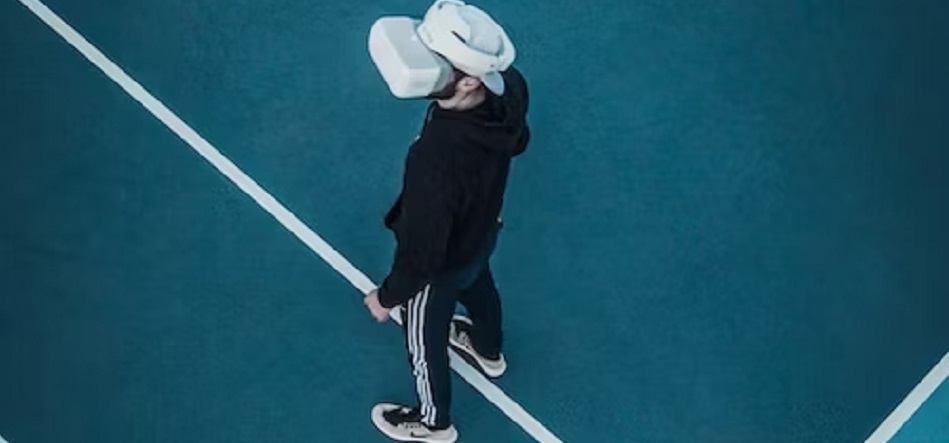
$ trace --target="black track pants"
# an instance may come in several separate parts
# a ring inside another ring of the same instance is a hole
[[[502,338],[500,298],[488,263],[495,246],[497,232],[494,232],[480,253],[467,268],[459,272],[437,277],[424,287],[422,291],[406,303],[403,319],[410,365],[414,378],[419,407],[425,424],[435,428],[446,428],[452,423],[450,412],[451,402],[450,370],[448,356],[448,338],[451,319],[459,302],[464,306],[474,325],[471,332],[472,342],[478,352],[489,357],[497,355],[501,351]]]

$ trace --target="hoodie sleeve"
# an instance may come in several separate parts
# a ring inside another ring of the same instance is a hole
[[[406,162],[402,195],[400,220],[396,226],[397,247],[391,270],[379,289],[380,304],[387,308],[392,308],[409,300],[425,286],[433,275],[441,269],[446,258],[446,252],[453,221],[453,209],[455,202],[453,191],[454,187],[445,174],[445,167],[434,154],[436,150],[420,146],[411,151]]]

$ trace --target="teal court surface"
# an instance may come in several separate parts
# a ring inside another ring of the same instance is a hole
[[[949,340],[949,3],[937,1],[582,1],[478,2],[509,29],[531,92],[532,144],[514,166],[504,212],[505,228],[492,263],[504,301],[509,374],[493,383],[454,374],[454,417],[463,442],[949,442],[949,387],[945,382]],[[393,100],[373,69],[365,44],[370,23],[382,14],[422,14],[428,1],[65,1],[1,0],[0,10],[0,436],[10,443],[245,442],[386,442],[369,421],[369,408],[379,400],[411,400],[414,391],[399,327],[372,322],[360,294],[388,270],[393,242],[381,218],[399,190],[404,153],[422,123],[424,103]]]

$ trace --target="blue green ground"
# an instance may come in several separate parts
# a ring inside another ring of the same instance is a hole
[[[949,348],[949,218],[944,190],[949,189],[949,3],[935,1],[633,2],[626,1],[515,3],[487,0],[480,3],[510,27],[532,94],[533,144],[514,169],[505,213],[506,227],[494,264],[504,300],[511,372],[497,384],[566,442],[861,442]],[[380,398],[410,399],[412,391],[398,328],[372,324],[352,287],[16,1],[0,1],[0,208],[0,356],[0,434],[12,442],[384,442],[368,422],[368,408]],[[421,122],[422,103],[395,102],[383,88],[364,49],[368,26],[379,14],[418,13],[428,2],[162,1],[49,1],[51,7],[377,282],[388,268],[392,242],[380,223],[398,188],[403,155]],[[530,438],[467,385],[456,379],[456,414],[464,442],[518,442]],[[927,410],[911,422],[903,441],[946,441],[945,407]],[[946,406],[944,387],[932,400]]]
[[[946,441],[949,434],[949,384],[944,381],[941,386],[903,427],[897,435],[893,438],[892,443],[937,443]]]

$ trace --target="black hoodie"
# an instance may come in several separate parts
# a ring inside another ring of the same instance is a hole
[[[465,111],[444,110],[432,102],[420,135],[412,145],[406,159],[401,193],[385,217],[385,225],[395,233],[397,244],[392,269],[379,289],[379,299],[382,306],[389,308],[405,303],[437,276],[459,270],[474,258],[498,222],[512,159],[525,151],[530,138],[526,117],[529,99],[525,80],[514,67],[504,72],[505,92],[502,97],[487,92],[485,101],[476,108]]]

